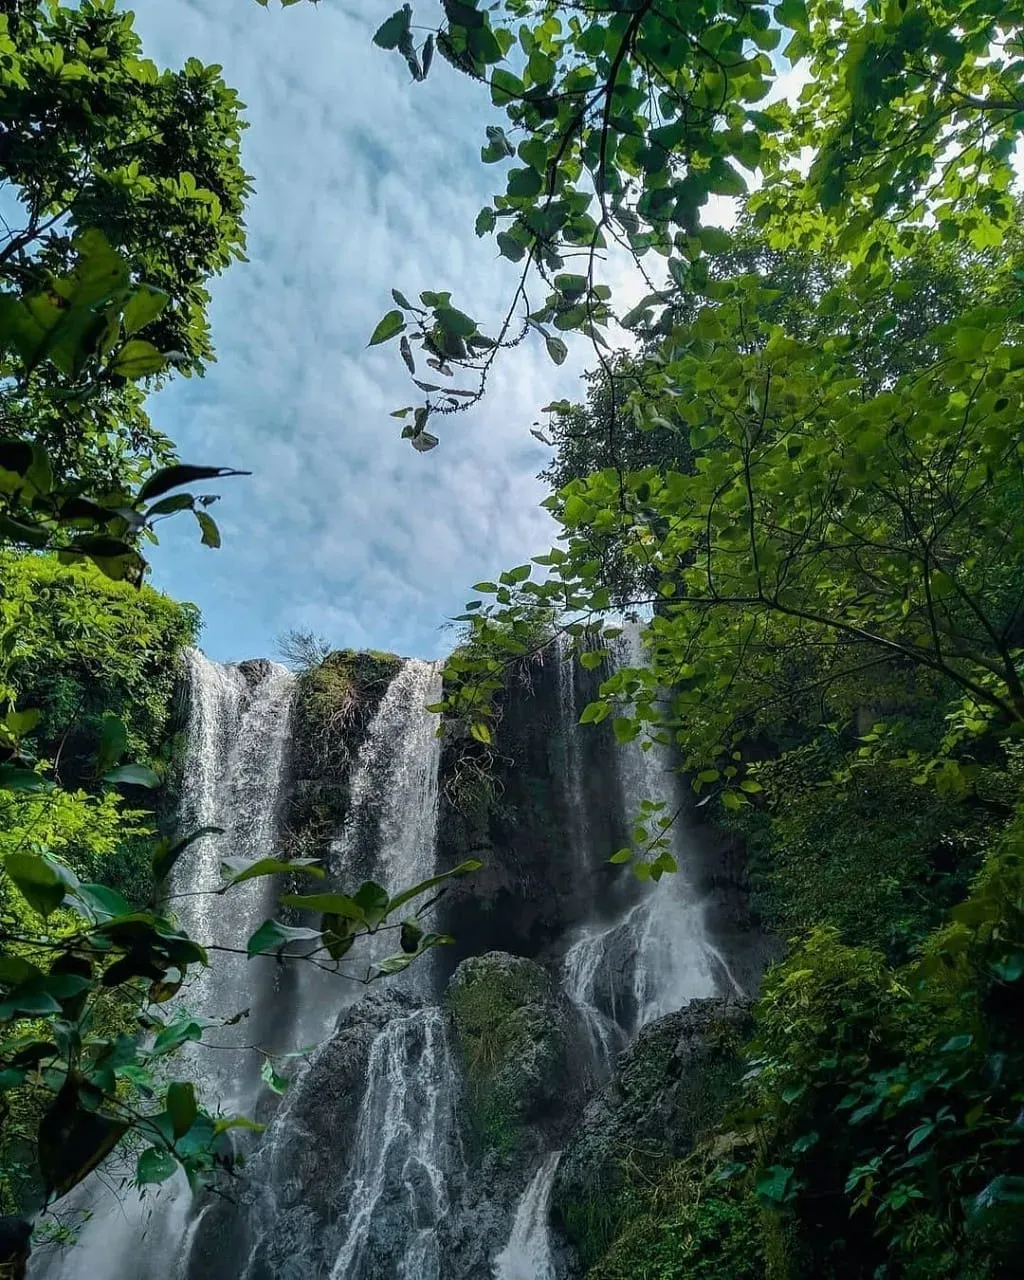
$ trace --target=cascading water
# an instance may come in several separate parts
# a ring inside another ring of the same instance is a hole
[[[495,1260],[494,1280],[556,1280],[549,1222],[550,1201],[561,1152],[555,1151],[548,1154],[529,1183],[517,1207],[509,1243]]]
[[[679,871],[650,886],[633,885],[612,920],[597,920],[583,927],[567,950],[563,964],[563,986],[583,1018],[599,1070],[607,1071],[613,1054],[642,1026],[694,999],[718,994],[722,968],[705,934],[703,906],[696,897],[687,874],[688,830],[679,813],[683,801],[667,748],[654,742],[645,751],[640,738],[618,749],[616,756],[626,821],[632,824],[644,799],[662,805],[659,815],[674,819],[666,834]],[[620,666],[646,666],[640,624],[625,625],[614,655]]]
[[[247,938],[275,911],[276,886],[270,877],[250,879],[222,896],[211,895],[221,881],[219,867],[228,854],[255,860],[276,853],[285,779],[295,678],[285,667],[267,662],[254,667],[212,664],[197,650],[187,654],[189,678],[188,745],[183,780],[179,827],[186,832],[205,826],[222,826],[224,835],[203,837],[190,846],[173,871],[171,902],[183,927],[199,941],[226,950],[216,951],[216,982],[199,973],[178,997],[191,1013],[208,1020],[224,1020],[248,1010],[241,1022],[217,1030],[215,1051],[197,1051],[193,1056],[202,1089],[228,1109],[249,1107],[259,1087],[259,1055],[240,1047],[251,1042],[278,1049],[282,1028],[269,1015],[277,970],[272,958],[247,959]]]
[[[216,1275],[251,1278],[329,1275],[337,1280],[441,1279],[434,1226],[447,1207],[446,1183],[459,1150],[453,1105],[458,1085],[441,1010],[435,1005],[409,1008],[430,983],[429,956],[387,985],[407,1002],[386,1006],[368,1051],[353,1133],[325,1196],[324,1221],[309,1230],[309,1192],[296,1173],[310,1142],[319,1141],[308,1125],[323,1086],[323,1071],[336,1049],[330,1029],[364,988],[306,966],[300,986],[301,1026],[324,1041],[304,1072],[295,1080],[250,1165],[254,1194],[246,1207],[251,1241],[247,1258],[215,1258]],[[383,884],[392,894],[434,873],[439,750],[438,716],[425,708],[441,700],[441,665],[410,659],[391,682],[367,730],[352,776],[347,819],[331,849],[331,874],[348,892],[364,876]],[[393,934],[359,945],[359,969],[398,947]],[[292,1242],[286,1257],[274,1242],[282,1234]]]
[[[219,866],[225,856],[263,857],[274,852],[286,761],[294,678],[285,668],[271,663],[223,666],[211,663],[198,651],[189,651],[185,658],[189,711],[179,827],[183,834],[202,826],[221,826],[225,834],[194,841],[174,870],[168,906],[192,936],[207,945],[240,950],[214,951],[216,979],[202,972],[192,977],[175,1000],[178,1007],[210,1021],[223,1020],[249,1008],[253,1017],[215,1032],[218,1048],[197,1052],[177,1066],[193,1075],[205,1099],[227,1108],[248,1106],[255,1091],[254,1055],[241,1047],[260,1032],[260,1005],[267,1005],[264,988],[274,980],[270,964],[246,963],[245,941],[270,912],[270,881],[258,879],[242,884],[225,896],[210,896],[220,883]],[[69,1219],[82,1210],[89,1215],[75,1247],[65,1253],[38,1254],[31,1275],[48,1280],[153,1280],[153,1257],[174,1250],[188,1226],[190,1194],[182,1176],[142,1200],[130,1195],[123,1203],[111,1188],[111,1176],[133,1176],[131,1160],[121,1169],[88,1179],[65,1203]]]
[[[373,1043],[349,1176],[354,1181],[342,1243],[330,1273],[330,1280],[354,1280],[358,1277],[403,1280],[442,1280],[436,1228],[448,1209],[448,1154],[456,1142],[457,1124],[453,1101],[457,1094],[456,1076],[448,1047],[443,1013],[435,1006],[390,1021]],[[406,1234],[395,1257],[394,1217],[396,1199],[400,1204],[399,1221]]]

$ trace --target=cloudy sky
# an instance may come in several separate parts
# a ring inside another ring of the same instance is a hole
[[[312,628],[338,646],[377,647],[425,657],[441,654],[452,642],[444,620],[459,612],[472,584],[547,548],[552,536],[536,475],[548,452],[528,434],[540,405],[562,395],[576,396],[587,350],[583,343],[558,370],[538,345],[524,344],[504,359],[483,407],[445,421],[441,448],[420,456],[403,440],[389,410],[409,402],[408,385],[394,346],[366,350],[368,335],[391,304],[389,290],[448,289],[481,319],[497,314],[516,269],[497,257],[493,239],[476,240],[472,227],[495,171],[478,163],[484,126],[492,117],[486,91],[438,61],[425,85],[411,84],[401,59],[373,48],[371,34],[392,6],[374,0],[352,8],[336,0],[263,10],[250,0],[134,0],[147,55],[162,65],[180,65],[190,54],[219,65],[248,106],[243,159],[256,184],[248,215],[250,263],[234,265],[214,286],[212,320],[219,359],[204,378],[172,384],[151,402],[152,417],[178,444],[182,460],[248,468],[253,477],[224,482],[216,513],[225,541],[218,552],[201,547],[192,522],[168,521],[153,555],[155,584],[177,597],[197,601],[205,617],[203,648],[217,660],[273,654],[276,636],[290,627]]]

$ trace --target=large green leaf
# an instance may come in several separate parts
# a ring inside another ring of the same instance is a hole
[[[398,310],[392,310],[387,313],[378,324],[371,335],[368,345],[372,346],[385,342],[403,332],[406,326],[402,312]]]
[[[138,1157],[136,1169],[136,1181],[139,1186],[163,1183],[173,1176],[179,1166],[173,1154],[166,1149],[153,1146],[142,1152]]]
[[[155,881],[160,884],[169,876],[179,858],[196,841],[207,836],[224,834],[224,829],[216,826],[204,826],[175,841],[165,837],[158,841],[155,847],[152,862],[153,873]]]
[[[319,941],[322,935],[320,931],[310,928],[286,925],[269,918],[250,937],[247,944],[247,950],[250,957],[276,950],[289,943],[300,942]]]
[[[37,1149],[40,1172],[48,1195],[63,1195],[82,1180],[106,1158],[129,1128],[127,1121],[110,1117],[92,1110],[83,1110],[77,1085],[70,1079],[60,1090],[52,1105],[39,1123]]]
[[[198,1115],[198,1108],[193,1084],[189,1082],[175,1081],[168,1086],[166,1097],[166,1109],[171,1119],[174,1139],[180,1138],[191,1129]]]
[[[51,862],[36,854],[14,853],[8,855],[3,865],[6,872],[23,896],[34,909],[45,917],[53,913],[63,902],[69,887],[67,880]]]
[[[140,501],[148,502],[173,489],[199,481],[250,474],[249,472],[223,467],[176,464],[157,471],[142,485],[138,496]]]
[[[389,900],[385,914],[391,915],[414,898],[456,877],[473,873],[481,869],[484,863],[476,859],[467,859],[450,870],[420,882],[402,891]]]
[[[397,49],[409,32],[412,16],[411,5],[407,4],[395,12],[379,26],[373,37],[373,43],[383,49],[390,50]]]
[[[316,859],[301,858],[286,860],[268,857],[253,860],[234,856],[228,856],[221,860],[221,872],[224,882],[218,891],[222,893],[233,886],[254,878],[283,874],[297,873],[323,879],[326,872],[316,864]]]
[[[319,912],[338,916],[363,923],[366,918],[364,908],[353,898],[338,892],[306,895],[282,895],[281,904],[298,909]]]

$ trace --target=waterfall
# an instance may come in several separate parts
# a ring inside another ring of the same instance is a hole
[[[441,664],[408,659],[393,678],[369,724],[352,771],[347,814],[342,829],[331,843],[330,871],[339,888],[349,892],[363,879],[374,879],[393,893],[427,878],[434,873],[440,748],[438,715],[424,709],[441,701]],[[297,1040],[303,1044],[318,1043],[332,1029],[340,1009],[358,997],[362,989],[308,965],[299,970],[299,1008],[296,1015]],[[364,972],[369,962],[396,950],[391,932],[379,938],[358,943],[352,957]],[[397,980],[400,987],[423,986],[432,967],[428,955]],[[414,901],[409,908],[413,911],[422,904]]]
[[[571,646],[563,641],[558,650],[557,670],[558,680],[559,720],[566,754],[565,789],[570,821],[570,833],[574,865],[585,884],[589,879],[592,860],[589,844],[579,726],[579,719],[575,683],[575,667]]]
[[[332,848],[335,872],[346,877],[363,868],[392,892],[430,876],[435,869],[435,840],[440,744],[437,734],[439,716],[424,709],[441,701],[441,664],[409,659],[392,680],[369,727],[352,781],[350,811],[341,835]]]
[[[246,940],[273,908],[273,887],[268,879],[254,879],[219,897],[203,892],[218,888],[220,859],[231,854],[257,858],[274,852],[286,765],[294,678],[283,667],[270,663],[221,666],[190,650],[184,657],[188,692],[187,750],[183,770],[179,829],[185,833],[205,824],[224,827],[224,834],[195,841],[173,871],[168,905],[191,935],[203,943],[240,949],[243,954],[213,951],[214,970],[194,973],[175,999],[176,1006],[207,1019],[224,1019],[249,1008],[253,1015],[234,1027],[222,1027],[209,1034],[225,1049],[195,1048],[176,1062],[175,1071],[193,1076],[207,1104],[228,1109],[250,1105],[258,1085],[258,1057],[240,1046],[254,1041],[264,1029],[261,1013],[274,978],[272,962],[248,962],[244,954]],[[152,1280],[154,1256],[173,1256],[187,1230],[192,1196],[182,1174],[142,1198],[130,1193],[123,1202],[114,1189],[118,1177],[130,1180],[134,1173],[134,1157],[122,1154],[99,1175],[93,1175],[64,1200],[61,1213],[74,1224],[75,1215],[86,1215],[77,1245],[66,1252],[41,1249],[33,1259],[31,1275],[36,1280]]]
[[[457,1094],[456,1076],[445,1033],[444,1016],[438,1007],[429,1007],[405,1017],[392,1019],[376,1038],[371,1048],[365,1094],[360,1109],[349,1175],[353,1185],[342,1244],[330,1272],[330,1280],[354,1280],[358,1277],[393,1277],[397,1280],[442,1280],[436,1228],[448,1208],[446,1154],[455,1141],[457,1125],[453,1102]]]
[[[642,800],[663,804],[660,815],[675,819],[666,836],[678,870],[655,884],[630,883],[612,920],[596,920],[580,929],[565,953],[561,982],[584,1022],[599,1072],[608,1073],[613,1053],[648,1022],[681,1007],[691,999],[715,995],[719,990],[722,967],[706,936],[703,908],[687,875],[692,853],[687,825],[680,812],[684,800],[669,749],[658,743],[645,744],[639,738],[618,748],[616,756],[627,826],[632,827]],[[614,651],[618,666],[640,667],[647,664],[640,625],[627,623]]]
[[[494,1280],[554,1280],[556,1276],[552,1254],[550,1229],[548,1221],[551,1195],[561,1152],[555,1151],[548,1154],[529,1183],[517,1207],[509,1242],[495,1260]]]
[[[561,1280],[571,1268],[548,1222],[560,1154],[581,1095],[606,1081],[618,1054],[643,1025],[696,999],[735,986],[725,960],[711,945],[694,879],[694,836],[681,818],[666,833],[680,871],[650,885],[605,864],[620,819],[628,829],[643,799],[663,803],[666,817],[681,811],[684,797],[669,748],[635,742],[614,750],[610,776],[600,744],[578,728],[584,682],[565,647],[557,668],[558,736],[549,738],[551,705],[540,706],[540,749],[519,706],[499,778],[511,792],[470,837],[501,874],[484,910],[514,911],[533,894],[562,899],[518,945],[548,965],[580,1017],[578,1067],[564,1100],[527,1119],[517,1154],[482,1160],[462,1102],[466,1068],[457,1059],[439,989],[441,966],[429,955],[384,982],[352,982],[400,945],[391,928],[358,942],[338,974],[306,963],[292,968],[244,954],[247,938],[277,908],[274,879],[256,878],[216,896],[224,856],[263,857],[279,852],[280,816],[289,795],[295,678],[268,661],[218,666],[194,651],[185,657],[190,697],[179,829],[218,825],[226,834],[195,841],[174,869],[168,907],[196,940],[215,946],[212,971],[193,975],[176,998],[176,1009],[218,1024],[245,1012],[238,1024],[217,1026],[173,1064],[174,1074],[191,1074],[208,1103],[267,1120],[267,1129],[245,1149],[245,1168],[232,1196],[194,1200],[183,1176],[121,1200],[112,1185],[133,1174],[133,1154],[119,1156],[64,1200],[64,1210],[91,1212],[77,1247],[62,1254],[41,1248],[32,1261],[31,1280],[457,1280],[491,1274],[494,1280]],[[330,843],[326,880],[310,891],[351,893],[363,879],[379,882],[392,894],[436,874],[440,764],[439,717],[425,708],[441,701],[441,664],[409,659],[400,665],[367,725],[347,779],[336,782],[346,813]],[[277,1054],[315,1042],[279,1103],[262,1089],[254,1044]],[[619,667],[646,663],[638,627],[627,627],[614,655]],[[533,847],[526,856],[515,847],[517,814],[525,814]]]
[[[385,987],[371,986],[369,1000],[378,999],[384,1012],[368,1052],[364,1076],[351,1102],[357,1112],[351,1138],[331,1168],[333,1186],[315,1188],[326,1204],[321,1218],[311,1227],[308,1149],[325,1138],[311,1123],[323,1098],[324,1079],[344,1032],[345,1011],[365,988],[305,965],[300,972],[300,1022],[304,1033],[311,1030],[324,1042],[291,1087],[250,1164],[251,1199],[246,1208],[251,1236],[248,1258],[207,1256],[200,1260],[226,1278],[331,1276],[341,1280],[440,1280],[440,1263],[434,1228],[448,1206],[447,1182],[459,1148],[454,1103],[459,1088],[441,1010],[435,1005],[410,1008],[429,987],[430,957],[425,957]],[[438,716],[425,708],[441,699],[441,664],[412,660],[404,663],[386,691],[368,727],[351,775],[348,813],[332,845],[330,875],[342,890],[351,891],[361,878],[373,878],[394,893],[434,874],[439,762]],[[394,935],[357,943],[357,969],[365,972],[367,958],[398,950]],[[396,990],[406,1003],[387,1003]],[[284,1237],[290,1242],[285,1256],[279,1244]]]
[[[192,1013],[206,1019],[226,1019],[248,1009],[241,1023],[216,1030],[217,1051],[197,1047],[190,1056],[197,1068],[198,1084],[227,1109],[249,1107],[259,1087],[259,1056],[236,1046],[257,1042],[267,1048],[267,1038],[281,1039],[269,1016],[277,968],[272,958],[247,959],[245,943],[262,921],[275,913],[277,888],[271,877],[254,878],[218,897],[202,892],[219,886],[221,859],[229,855],[255,859],[276,854],[295,681],[288,669],[270,662],[243,666],[213,664],[195,650],[186,655],[189,680],[188,744],[183,775],[179,827],[185,833],[208,824],[225,828],[224,835],[204,837],[189,847],[173,871],[170,900],[183,927],[199,941],[234,950],[213,953],[216,977],[200,972],[184,987],[177,1000]]]

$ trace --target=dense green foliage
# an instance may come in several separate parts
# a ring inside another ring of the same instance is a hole
[[[206,280],[243,254],[244,238],[241,215],[250,182],[239,165],[240,103],[214,68],[191,59],[181,71],[161,71],[144,57],[131,14],[117,11],[111,0],[89,0],[77,7],[24,2],[6,6],[0,21],[0,100],[4,127],[0,175],[17,202],[18,218],[0,239],[0,283],[24,293],[45,286],[48,274],[65,275],[73,268],[75,233],[98,229],[125,257],[134,278],[144,281],[153,304],[147,340],[155,351],[173,354],[173,367],[183,373],[201,372],[213,355],[207,318]],[[144,474],[151,463],[171,460],[172,443],[152,425],[143,407],[144,389],[124,378],[111,378],[87,394],[51,399],[62,371],[41,364],[25,382],[7,383],[14,370],[9,360],[0,366],[6,384],[0,394],[1,433],[44,444],[60,475],[79,475],[98,487],[118,487]],[[137,371],[159,382],[166,369],[150,352],[150,366]]]
[[[25,226],[6,233],[0,253],[0,1002],[0,1209],[34,1216],[86,1177],[123,1140],[137,1150],[136,1184],[161,1184],[182,1167],[195,1186],[229,1166],[221,1134],[250,1120],[218,1114],[219,1099],[199,1099],[192,1083],[167,1077],[164,1060],[212,1026],[168,1003],[195,969],[207,966],[219,943],[189,937],[175,917],[165,889],[176,862],[197,837],[217,830],[156,835],[153,808],[141,800],[168,778],[174,749],[165,739],[178,654],[196,633],[196,615],[145,588],[143,546],[161,520],[191,510],[207,547],[220,546],[220,533],[208,510],[216,495],[184,492],[185,486],[233,473],[222,467],[177,464],[169,441],[150,427],[142,395],[171,371],[199,372],[212,356],[205,316],[207,279],[242,253],[241,211],[249,182],[238,164],[239,102],[214,69],[190,59],[182,73],[161,73],[143,58],[130,15],[116,12],[113,0],[16,0],[0,14],[0,169],[23,207]],[[248,954],[340,962],[360,937],[400,924],[401,951],[377,964],[365,981],[399,971],[445,938],[418,921],[422,894],[478,865],[468,861],[444,875],[393,894],[368,881],[353,894],[283,894],[282,909],[317,921],[303,926],[267,919],[248,939]],[[314,858],[225,858],[218,895],[256,876],[324,877]],[[0,1232],[0,1268],[23,1268],[23,1231]]]

